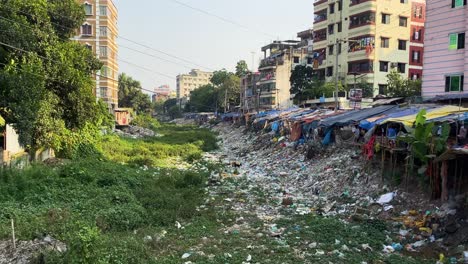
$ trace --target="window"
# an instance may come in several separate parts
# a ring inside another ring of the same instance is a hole
[[[99,11],[100,9],[100,16],[107,16],[107,6],[100,6]]]
[[[387,89],[387,85],[383,84],[379,84],[378,87],[379,85],[379,94],[386,94]]]
[[[92,35],[92,26],[88,24],[84,24],[83,26],[82,24],[82,35],[88,35],[88,36]]]
[[[463,91],[463,89],[464,75],[453,75],[451,76],[446,76],[446,80],[445,89],[446,92],[452,92]]]
[[[338,1],[338,11],[341,11],[342,9],[342,1],[340,1],[342,0]]]
[[[327,67],[326,70],[326,76],[329,77],[333,76],[333,66],[329,66],[331,67]]]
[[[85,14],[86,15],[90,16],[91,14],[92,16],[92,5],[88,3],[86,3],[82,6],[84,6]]]
[[[465,33],[451,33],[449,36],[449,49],[451,50],[460,49],[464,49],[465,47]]]
[[[100,36],[106,37],[107,35],[107,27],[105,26],[100,26]]]
[[[414,9],[413,13],[413,17],[416,18],[417,18],[421,19],[423,16],[423,7],[421,6],[416,6]]]
[[[341,54],[342,50],[342,43],[340,43],[342,42],[338,43],[338,51],[337,49],[338,54]]]
[[[337,30],[338,32],[342,32],[342,22],[338,22],[340,23],[337,23]]]
[[[407,3],[407,0],[400,0],[400,3],[405,4]]]
[[[397,71],[400,73],[405,73],[406,69],[406,64],[404,63],[398,63],[397,66]]]
[[[107,46],[100,46],[100,57],[107,57],[108,55]]]
[[[381,37],[381,47],[384,48],[389,48],[389,38]]]
[[[382,14],[382,24],[390,24],[390,15],[388,14]]]
[[[108,98],[108,88],[106,87],[100,87],[100,97],[103,98]]]
[[[460,7],[465,6],[467,5],[467,1],[465,0],[452,0],[452,8]]]
[[[334,24],[330,24],[332,25],[328,25],[328,34],[330,35],[334,34]]]
[[[330,4],[329,7],[329,13],[332,14],[335,12],[335,5],[334,4]]]
[[[417,30],[415,29],[414,28],[413,35],[413,40],[420,40],[422,36],[422,29]]]
[[[419,74],[413,73],[411,77],[413,79],[411,80],[416,80],[420,79],[420,78]]]
[[[331,44],[328,48],[328,51],[329,55],[333,55],[334,50],[334,46],[332,45]]]
[[[361,61],[357,62],[352,62],[348,63],[348,72],[351,73],[356,72],[360,73],[364,73],[373,72],[373,61]]]
[[[388,72],[388,68],[389,62],[385,61],[380,61],[380,71],[383,72]]]
[[[375,13],[373,12],[367,12],[365,13],[350,17],[350,28],[357,27],[365,25],[367,25],[375,23]]]
[[[402,27],[407,27],[407,17],[404,17],[400,16],[399,19],[399,26]]]
[[[311,57],[307,58],[307,64],[313,64],[313,58],[309,58]]]
[[[420,61],[420,51],[412,51],[412,62],[416,62],[419,63]]]
[[[102,75],[104,77],[108,77],[108,68],[107,66],[103,66],[101,69],[101,74],[99,75]]]
[[[375,48],[375,38],[372,36],[365,36],[358,38],[354,38],[352,42],[351,40],[349,43],[349,47],[348,52],[354,52],[364,50],[368,51],[374,48]]]
[[[299,57],[295,56],[293,58],[293,62],[295,63],[299,63],[300,59]]]
[[[398,49],[401,50],[406,50],[406,42],[408,41],[404,40],[398,40]]]

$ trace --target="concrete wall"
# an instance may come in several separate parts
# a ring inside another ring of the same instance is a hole
[[[24,152],[24,150],[19,143],[19,136],[11,125],[6,125],[6,138],[5,136],[6,144],[6,151],[8,151],[12,156],[16,154]]]
[[[445,89],[445,76],[455,74],[466,74],[468,71],[468,61],[467,42],[465,36],[465,49],[461,49],[449,50],[449,34],[466,32],[468,28],[467,18],[468,14],[467,7],[465,6],[454,8],[451,7],[452,0],[432,0],[427,2],[427,13],[429,14],[426,19],[424,65],[422,92],[424,97],[433,97],[437,95],[446,94]],[[464,84],[464,94],[468,93],[468,81],[465,77]]]

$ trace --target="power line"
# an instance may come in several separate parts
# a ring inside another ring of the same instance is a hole
[[[254,31],[269,37],[275,38],[277,37],[273,35],[259,30],[248,27],[237,22],[226,18],[221,16],[196,7],[192,6],[180,1],[176,0],[169,0],[180,5],[198,12],[218,19],[225,22],[236,26],[244,29],[245,30]]]
[[[128,61],[124,60],[119,57],[118,56],[119,61],[133,66],[147,71],[153,73],[169,78],[172,80],[174,79],[174,77],[166,74],[151,70],[151,69],[138,65]]]
[[[172,54],[151,47],[145,44],[141,43],[138,42],[117,34],[111,31],[110,33],[115,35],[115,37],[119,38],[137,45],[154,51],[163,54],[167,56],[193,65],[199,67],[209,70],[214,71],[214,69],[199,64]],[[2,18],[8,21],[22,25],[30,28],[31,29],[35,29],[28,25],[0,16],[0,18]],[[54,22],[50,21],[51,24],[58,26],[62,28],[72,30],[77,30],[74,28],[72,28],[64,26]],[[16,11],[25,15],[32,16],[34,16],[32,14],[19,10],[13,10],[10,6],[9,10]],[[162,58],[155,56],[151,56],[157,58],[158,58],[167,62],[173,63],[182,66],[182,65],[172,61],[166,60]],[[60,14],[53,14],[63,18],[69,18],[65,16]],[[191,68],[184,65],[183,67],[187,68]],[[147,55],[149,55],[148,54],[141,52],[139,52]]]
[[[138,53],[152,57],[163,61],[177,65],[188,69],[191,69],[191,67],[185,65],[172,61],[162,58],[152,54],[140,51],[136,49],[134,49],[130,47],[124,46],[120,44],[119,47],[120,48],[124,48]]]

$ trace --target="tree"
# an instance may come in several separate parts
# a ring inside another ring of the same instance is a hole
[[[27,1],[13,0],[4,2],[0,7],[0,14],[4,19],[0,19],[0,41],[9,45],[0,45],[0,111],[6,122],[13,124],[19,135],[20,143],[31,149],[36,149],[42,147],[53,147],[60,151],[61,146],[71,146],[63,143],[72,136],[78,140],[84,139],[80,136],[81,131],[93,129],[97,131],[107,118],[103,116],[100,106],[93,94],[95,83],[91,77],[103,66],[88,49],[69,38],[76,33],[75,29],[84,22],[84,12],[81,6],[74,0],[31,0]],[[94,134],[91,130],[89,134]]]
[[[395,70],[393,70],[387,75],[388,83],[387,82],[388,95],[395,97],[404,97],[421,96],[421,80],[411,80],[407,78],[403,78],[402,75]]]
[[[199,87],[190,93],[190,100],[187,105],[189,105],[189,110],[190,112],[194,111],[199,112],[211,112],[215,111],[216,107],[217,94],[214,86],[210,84]]]
[[[242,60],[238,62],[236,66],[236,76],[241,77],[245,76],[249,71],[248,66],[245,60]]]
[[[139,113],[148,113],[151,111],[152,107],[150,96],[142,92],[141,82],[135,80],[131,77],[124,73],[120,73],[118,81],[119,93],[119,106],[132,108]]]
[[[295,103],[298,104],[302,101],[306,100],[310,94],[305,91],[311,90],[313,86],[312,83],[314,80],[314,72],[313,68],[301,65],[299,65],[293,69],[290,79],[291,86],[290,93],[295,95],[294,100]]]
[[[218,107],[223,108],[226,113],[230,106],[235,105],[239,105],[240,101],[240,78],[233,73],[229,72],[224,69],[219,71],[215,71],[213,76],[211,79],[212,84],[214,85],[217,96],[218,103]]]
[[[170,99],[164,102],[163,106],[165,110],[163,111],[166,113],[167,113],[169,109],[173,106],[177,106],[178,108],[178,100],[174,98]]]

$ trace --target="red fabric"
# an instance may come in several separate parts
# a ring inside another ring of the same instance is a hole
[[[374,146],[376,138],[376,137],[374,134],[369,141],[368,143],[363,146],[363,154],[366,156],[367,160],[373,159],[372,158],[374,154]]]

